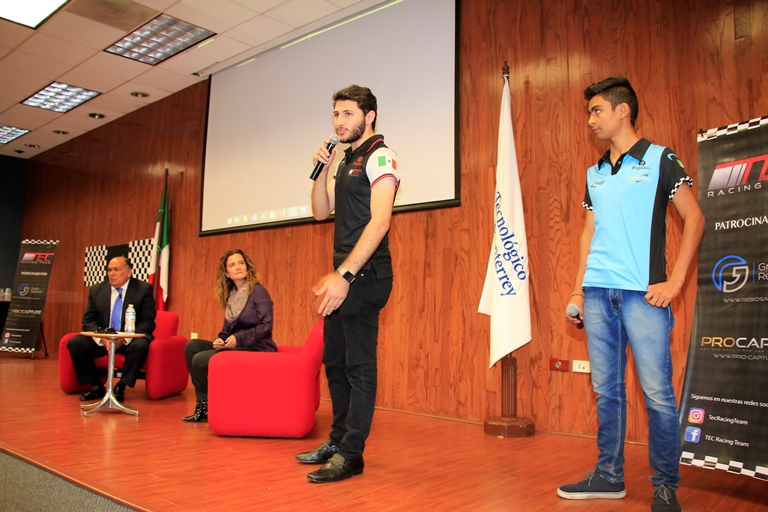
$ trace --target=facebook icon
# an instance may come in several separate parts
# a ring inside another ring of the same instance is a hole
[[[698,443],[700,441],[701,433],[701,429],[697,427],[690,427],[686,427],[684,437],[685,441],[694,443]]]

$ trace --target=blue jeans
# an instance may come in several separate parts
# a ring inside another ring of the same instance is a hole
[[[631,347],[639,380],[644,394],[649,425],[649,456],[651,468],[657,473],[649,478],[654,486],[665,485],[673,489],[678,487],[681,446],[677,405],[672,384],[672,367],[670,349],[670,332],[674,324],[671,307],[659,308],[649,305],[644,298],[645,292],[585,287],[584,319],[594,389],[597,394],[597,407],[599,426],[597,438],[599,453],[596,472],[611,483],[623,482],[624,446],[626,427],[626,390],[625,377],[627,361],[627,344]]]
[[[333,443],[340,445],[339,453],[348,458],[362,455],[371,426],[375,407],[377,387],[377,345],[380,311],[386,304],[391,293],[393,281],[391,277],[378,279],[373,268],[360,271],[351,285],[349,293],[340,308],[325,318],[323,360],[332,401],[333,417],[330,439]]]

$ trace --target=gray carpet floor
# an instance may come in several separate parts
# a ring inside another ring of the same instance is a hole
[[[34,465],[16,458],[0,450],[0,511],[27,512],[57,511],[67,512],[71,511],[96,512],[124,512],[134,510],[74,484],[58,476],[41,469]]]

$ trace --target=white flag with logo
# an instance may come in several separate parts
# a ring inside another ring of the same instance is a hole
[[[494,232],[486,276],[478,311],[491,316],[490,327],[490,368],[503,357],[531,340],[531,324],[529,294],[529,279],[527,241],[524,223],[522,198],[513,136],[508,78],[505,77],[500,116],[496,176],[496,190],[493,203]]]

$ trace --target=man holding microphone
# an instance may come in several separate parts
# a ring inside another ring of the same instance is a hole
[[[319,174],[313,171],[312,208],[315,219],[324,220],[334,212],[334,271],[322,277],[312,289],[319,298],[319,313],[323,315],[325,344],[323,356],[333,406],[333,422],[329,438],[314,450],[296,455],[298,461],[307,464],[324,464],[321,468],[308,474],[308,480],[317,483],[340,481],[361,474],[364,468],[363,453],[373,418],[377,387],[377,346],[379,314],[391,294],[393,277],[388,235],[395,196],[400,180],[396,153],[384,145],[384,136],[375,134],[377,99],[368,88],[352,85],[336,92],[332,97],[334,128],[340,142],[350,144],[334,174],[327,170],[336,155],[335,145],[327,141],[314,153],[313,164],[322,167]]]

